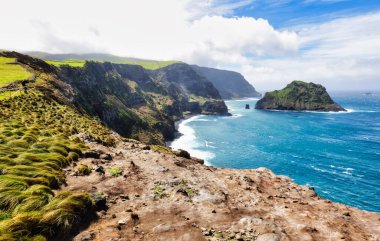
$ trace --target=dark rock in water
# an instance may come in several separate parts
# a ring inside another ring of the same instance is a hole
[[[248,104],[246,104],[245,107],[245,109],[250,109],[250,105]]]
[[[225,115],[229,115],[227,106],[226,106],[224,101],[220,100],[215,100],[213,101],[206,101],[202,106],[202,114],[216,114]]]
[[[333,101],[323,86],[319,84],[310,83],[306,83],[302,81],[294,81],[289,84],[283,89],[270,92],[267,92],[263,98],[259,100],[256,104],[256,109],[277,110],[288,110],[303,111],[307,110],[312,111],[346,111],[346,110]]]

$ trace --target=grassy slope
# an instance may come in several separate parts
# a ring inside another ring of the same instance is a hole
[[[0,57],[0,87],[11,83],[18,80],[22,80],[30,78],[33,75],[19,65],[15,63],[17,61],[13,58]]]
[[[62,168],[76,161],[81,153],[86,147],[79,139],[70,137],[79,132],[83,132],[104,143],[112,144],[113,140],[109,136],[108,130],[103,127],[95,121],[79,114],[69,107],[61,105],[45,97],[37,91],[31,91],[30,93],[0,101],[0,166],[0,240],[44,240],[60,232],[67,232],[92,209],[92,201],[87,194],[76,194],[56,191],[63,182],[65,178]]]
[[[113,63],[124,64],[139,65],[146,69],[150,69],[152,70],[165,67],[175,63],[178,63],[178,61],[160,61],[140,60],[128,60],[127,59],[123,60],[111,61]],[[80,59],[70,59],[66,60],[44,60],[48,63],[56,66],[67,65],[74,67],[81,67],[85,64],[86,60]],[[105,62],[103,61],[98,61],[101,62]]]

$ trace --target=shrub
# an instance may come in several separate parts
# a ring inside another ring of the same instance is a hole
[[[85,176],[85,175],[89,175],[92,171],[92,170],[88,165],[82,164],[77,168],[77,171],[78,175]]]
[[[111,176],[116,177],[122,174],[123,170],[119,167],[113,167],[109,169],[109,173]]]

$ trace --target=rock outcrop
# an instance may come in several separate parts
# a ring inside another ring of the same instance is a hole
[[[199,75],[187,64],[175,64],[156,70],[148,70],[138,65],[118,64],[107,62],[99,62],[89,61],[85,62],[83,67],[74,67],[67,65],[56,67],[36,58],[14,52],[4,52],[0,55],[15,58],[38,76],[45,78],[46,82],[40,81],[40,83],[47,83],[51,85],[40,84],[35,87],[62,103],[69,105],[81,112],[100,119],[105,125],[125,137],[133,138],[150,144],[162,144],[174,138],[176,132],[174,122],[185,115],[200,114],[215,114],[224,115],[228,114],[228,110],[218,91],[209,80]]]
[[[210,81],[211,81],[220,94],[223,99],[232,99],[248,97],[259,97],[262,95],[256,91],[254,87],[250,84],[248,82],[241,74],[233,71],[222,70],[213,68],[202,67],[193,65],[193,69],[199,74],[205,77]]]
[[[337,112],[340,111],[344,111],[346,110],[334,102],[327,92],[325,88],[321,84],[308,83],[301,81],[294,81],[289,84],[283,89],[270,92],[267,92],[262,99],[259,100],[256,104],[256,109],[277,110],[310,111],[322,111],[326,112],[331,111]]]
[[[93,149],[99,149],[115,157],[109,163],[99,159],[85,158],[79,162],[94,168],[98,165],[104,166],[104,169],[118,168],[123,171],[122,175],[114,177],[107,171],[103,176],[94,172],[87,176],[68,176],[66,190],[77,192],[101,193],[107,197],[107,210],[97,212],[99,219],[92,223],[74,238],[74,241],[91,240],[201,240],[223,241],[232,240],[275,240],[280,241],[303,240],[355,240],[378,241],[380,237],[379,214],[363,211],[327,200],[318,196],[312,188],[295,184],[290,178],[273,174],[270,170],[263,168],[251,170],[236,170],[225,168],[217,168],[201,165],[198,160],[176,154],[170,154],[170,150],[156,147],[148,148],[142,143],[117,142],[116,147],[110,149],[92,142],[87,144]]]

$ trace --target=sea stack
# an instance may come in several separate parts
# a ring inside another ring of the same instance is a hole
[[[264,97],[257,102],[255,107],[256,109],[273,110],[282,110],[305,111],[322,111],[327,112],[331,111],[335,112],[342,111],[347,111],[339,105],[333,101],[329,94],[327,93],[326,88],[319,84],[309,83],[297,80],[287,85],[284,89],[280,90],[276,90],[271,92],[267,92]]]

